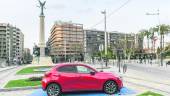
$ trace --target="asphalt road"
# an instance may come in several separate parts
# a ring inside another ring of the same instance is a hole
[[[157,92],[160,92],[170,95],[170,89],[169,91],[170,87],[170,65],[167,69],[165,68],[155,67],[154,65],[154,67],[150,65],[149,66],[144,64],[142,65],[134,63],[130,63],[132,64],[127,64],[128,68],[128,70],[134,70],[134,74],[136,75],[125,76],[127,82],[132,84],[145,87],[151,90],[153,90]]]
[[[128,65],[128,69],[130,69],[143,72],[144,73],[152,75],[152,76],[161,77],[169,78],[170,80],[170,69],[169,71],[167,70],[158,69],[150,66],[148,67],[149,66],[145,66],[145,64],[139,65],[141,64],[126,64]],[[169,65],[168,67],[170,67]]]

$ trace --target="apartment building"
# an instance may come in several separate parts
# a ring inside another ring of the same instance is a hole
[[[105,41],[104,36],[104,31],[98,30],[84,30],[84,50],[87,56],[88,55],[92,55],[94,53],[99,51],[99,47],[100,45],[104,45],[104,39]]]
[[[24,35],[19,28],[16,27],[6,23],[0,23],[0,59],[12,62],[14,59],[15,58],[19,58],[19,59],[23,57],[24,47]]]
[[[70,22],[66,22],[59,21],[55,22],[51,30],[51,34],[48,43],[49,41],[50,49],[50,55],[54,57],[55,58],[60,59],[60,61],[64,61],[70,59],[74,57],[75,60],[76,58],[76,57],[80,56],[80,54],[84,53],[83,47],[84,40],[83,25],[81,24],[74,23]]]
[[[107,39],[108,47],[109,47],[114,51],[115,51],[116,53],[117,49],[122,49],[122,50],[126,49],[135,48],[141,47],[141,49],[143,45],[139,42],[142,42],[142,40],[135,40],[140,38],[136,38],[137,35],[136,34],[124,33],[116,31],[110,31],[112,32],[107,32],[108,40]],[[104,40],[105,36],[103,35],[105,35],[104,31],[93,29],[87,29],[89,30],[84,30],[84,47],[85,55],[91,56],[94,53],[99,51],[99,46],[103,45],[103,49],[104,49],[104,45],[105,39]],[[136,46],[134,45],[139,44]]]

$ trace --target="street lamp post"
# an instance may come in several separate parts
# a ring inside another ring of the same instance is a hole
[[[160,35],[160,52],[161,50],[160,54],[161,52],[160,56],[161,62],[160,60],[161,66],[163,66],[163,62],[162,49],[162,36],[160,32],[160,21],[159,17],[160,13],[158,8],[157,13],[146,13],[146,15],[157,15],[158,19],[159,27],[158,25],[159,29],[158,27],[158,32]]]
[[[106,67],[107,65],[107,36],[106,27],[107,29],[106,22],[106,10],[105,10],[100,13],[104,14],[104,25],[105,37],[105,50],[106,62]]]
[[[122,52],[123,50],[120,48],[118,48],[117,51],[118,63],[117,61],[118,65],[118,68],[119,66],[118,72],[121,72],[121,63],[120,65]]]
[[[99,48],[100,54],[100,60],[102,57],[103,45],[104,44],[100,44]],[[103,63],[101,63],[101,66],[103,72]]]

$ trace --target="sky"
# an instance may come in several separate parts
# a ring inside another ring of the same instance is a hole
[[[156,13],[159,8],[160,12],[160,23],[163,24],[170,24],[170,0],[131,0],[124,6],[113,14],[109,16],[107,15],[112,13],[126,2],[129,0],[47,0],[46,0],[46,4],[45,6],[46,8],[44,12],[45,16],[45,34],[46,42],[50,34],[50,30],[52,27],[55,21],[71,21],[75,23],[79,23],[84,25],[84,29],[96,29],[103,30],[104,28],[104,21],[103,21],[99,24],[97,26],[93,26],[96,24],[104,18],[103,14],[101,14],[101,11],[106,9],[107,17],[107,31],[117,31],[127,33],[135,33],[139,32],[139,30],[143,29],[147,29],[154,26],[158,25],[158,20],[157,16],[149,16],[145,14],[148,13]],[[39,20],[40,10],[37,6],[39,5],[37,0],[0,0],[0,23],[9,23],[21,29],[21,30],[24,34],[25,38],[25,42],[24,47],[32,49],[34,43],[38,44],[39,24]],[[168,37],[165,38],[168,39]]]

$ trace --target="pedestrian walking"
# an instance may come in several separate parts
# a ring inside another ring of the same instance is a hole
[[[150,56],[150,63],[152,66],[152,56]]]
[[[123,66],[123,73],[126,73],[127,69],[127,65],[125,63]]]
[[[144,55],[143,60],[144,58],[144,62],[146,65],[146,57]]]

